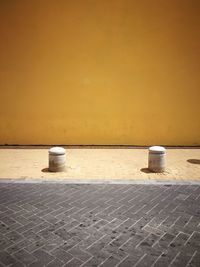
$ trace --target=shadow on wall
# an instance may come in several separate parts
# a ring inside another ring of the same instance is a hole
[[[189,159],[186,161],[192,164],[200,164],[200,159]]]

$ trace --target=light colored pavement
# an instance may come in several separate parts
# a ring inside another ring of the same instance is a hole
[[[200,148],[195,148],[191,149],[185,148],[167,149],[167,168],[164,174],[149,173],[147,168],[148,158],[148,149],[132,148],[77,148],[67,147],[67,164],[66,171],[61,173],[52,173],[48,172],[48,148],[0,148],[0,179],[19,179],[28,180],[32,179],[37,180],[77,180],[108,181],[113,180],[118,181],[133,180],[153,181],[151,180],[162,181],[180,181],[200,181]]]

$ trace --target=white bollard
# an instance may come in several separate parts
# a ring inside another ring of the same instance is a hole
[[[149,155],[148,164],[148,168],[150,171],[160,173],[165,171],[165,167],[166,149],[164,147],[158,146],[153,146],[149,148]]]
[[[64,148],[60,147],[53,147],[49,149],[49,171],[54,172],[61,172],[65,170],[66,156],[66,150]]]

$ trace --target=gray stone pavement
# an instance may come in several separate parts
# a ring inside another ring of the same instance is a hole
[[[200,185],[166,185],[100,184],[63,184],[51,183],[47,184],[37,183],[0,183],[0,266],[32,266],[56,266],[82,266],[86,267],[93,266],[109,267],[116,266],[120,267],[131,266],[163,266],[200,266]]]

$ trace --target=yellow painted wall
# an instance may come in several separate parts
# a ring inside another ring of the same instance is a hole
[[[121,144],[144,145],[156,144],[177,145],[200,145],[200,1],[196,0],[0,0],[0,144]]]

